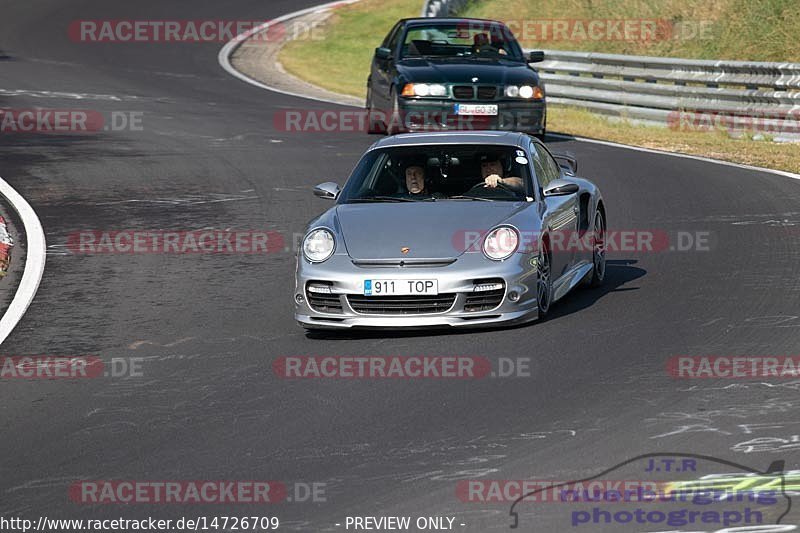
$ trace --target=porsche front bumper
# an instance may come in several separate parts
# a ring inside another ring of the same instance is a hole
[[[354,261],[347,255],[335,255],[324,263],[312,264],[301,258],[298,263],[295,292],[295,318],[301,326],[311,329],[471,327],[479,327],[526,322],[538,318],[536,295],[536,270],[527,254],[517,253],[503,262],[490,261],[480,252],[463,254],[451,261],[431,260],[430,264],[400,265],[400,260],[375,263]],[[425,280],[436,279],[438,286],[438,295],[401,297],[364,296],[364,281],[370,279]]]

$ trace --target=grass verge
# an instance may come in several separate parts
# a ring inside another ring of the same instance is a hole
[[[687,58],[791,62],[800,62],[800,20],[797,0],[661,0],[653,1],[631,0],[472,0],[462,15],[471,17],[497,19],[508,22],[524,47]],[[588,24],[593,21],[632,21],[632,40],[618,39],[615,32],[600,32],[600,39],[590,37]],[[642,38],[636,33],[640,23],[657,21],[655,38]],[[546,22],[561,21],[567,23],[566,31],[556,33]]]
[[[280,53],[279,60],[286,71],[314,84],[338,93],[361,97],[366,97],[366,81],[375,48],[379,46],[385,36],[400,18],[419,16],[422,6],[422,0],[364,0],[355,4],[338,8],[319,30],[322,39],[290,41]]]
[[[607,119],[584,110],[551,105],[548,109],[548,130],[555,132],[610,141],[669,152],[690,154],[733,162],[800,173],[800,146],[795,143],[776,143],[763,140],[753,140],[746,136],[740,139],[732,138],[724,131],[679,131],[662,127],[637,125],[626,121],[612,122]]]

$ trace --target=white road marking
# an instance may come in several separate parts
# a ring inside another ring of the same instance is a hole
[[[26,237],[27,254],[23,274],[14,297],[8,308],[0,319],[0,344],[4,341],[23,316],[36,294],[44,271],[46,244],[44,232],[40,222],[34,210],[22,196],[4,180],[0,177],[0,194],[5,197],[22,220]]]
[[[12,97],[19,96],[38,98],[72,99],[81,100],[105,100],[109,101],[138,100],[141,98],[134,96],[119,96],[103,94],[79,93],[34,90],[14,89],[8,89],[0,88],[0,96]]]
[[[342,104],[332,99],[319,98],[276,88],[253,79],[237,70],[231,65],[230,58],[235,51],[246,39],[267,29],[272,25],[308,14],[325,11],[338,6],[355,3],[361,0],[340,0],[301,10],[287,14],[265,23],[236,36],[233,40],[225,44],[218,54],[218,61],[223,69],[233,76],[245,82],[260,88],[286,95],[328,103]]]

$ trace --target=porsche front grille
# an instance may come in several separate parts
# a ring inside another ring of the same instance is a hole
[[[342,313],[342,306],[339,294],[334,294],[318,293],[307,291],[307,299],[309,306],[317,312],[332,313]]]
[[[505,288],[501,288],[495,290],[471,293],[466,296],[464,311],[469,312],[487,311],[495,308],[500,305],[505,293]]]
[[[351,294],[347,296],[349,304],[356,313],[365,314],[398,315],[427,314],[444,312],[450,309],[455,302],[456,294],[422,295],[376,297]]]

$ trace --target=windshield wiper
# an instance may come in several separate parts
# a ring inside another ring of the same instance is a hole
[[[485,198],[470,196],[458,195],[460,196],[452,196],[447,198],[447,199],[452,200],[462,200],[483,201],[492,202],[496,200]]]
[[[360,202],[413,202],[416,200],[402,197],[380,196],[373,196],[375,197],[359,198],[350,199],[347,203]]]

